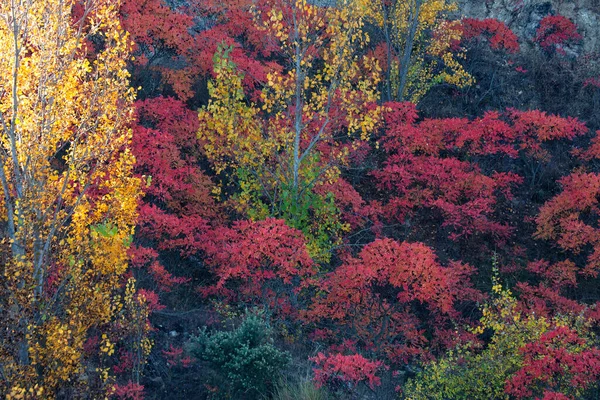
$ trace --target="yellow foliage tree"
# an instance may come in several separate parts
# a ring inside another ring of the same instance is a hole
[[[460,87],[469,86],[473,80],[458,61],[464,54],[460,52],[454,53],[451,47],[452,43],[461,40],[461,32],[456,22],[447,21],[448,14],[456,9],[456,4],[451,0],[355,0],[358,7],[372,23],[380,29],[385,41],[386,57],[385,83],[384,94],[387,100],[410,101],[416,104],[434,84],[444,82]]]
[[[127,251],[135,223],[140,181],[131,174],[135,159],[129,150],[131,134],[128,124],[132,116],[133,90],[129,88],[129,76],[126,67],[131,42],[118,23],[118,4],[111,0],[12,0],[0,2],[0,182],[3,193],[0,206],[2,214],[0,309],[3,317],[0,323],[0,392],[10,398],[52,398],[61,394],[77,397],[74,391],[79,387],[87,393],[107,385],[107,370],[83,357],[84,342],[92,335],[103,336],[97,359],[109,356],[115,348],[109,335],[101,333],[124,312],[121,295],[122,277],[128,265]]]
[[[229,167],[237,171],[241,194],[238,198],[240,207],[254,218],[263,218],[269,215],[285,218],[291,225],[303,230],[310,240],[328,236],[322,231],[336,222],[319,220],[319,215],[330,219],[332,209],[318,213],[328,207],[325,200],[313,196],[314,186],[337,180],[350,152],[362,141],[366,141],[379,123],[381,111],[375,104],[379,97],[377,87],[382,72],[375,58],[358,57],[369,41],[362,15],[350,0],[336,7],[313,6],[304,0],[269,0],[254,9],[256,22],[265,33],[265,40],[272,40],[279,45],[283,69],[269,73],[260,104],[251,103],[244,93],[241,76],[229,59],[225,49],[215,56],[215,80],[209,84],[210,104],[200,111],[201,128],[198,135],[204,142],[207,155],[218,173]]]

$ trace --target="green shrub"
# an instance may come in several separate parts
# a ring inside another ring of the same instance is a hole
[[[217,386],[222,390],[221,394],[227,397],[257,399],[270,393],[281,372],[290,361],[289,353],[281,351],[274,346],[272,336],[272,331],[269,325],[260,315],[248,314],[238,328],[232,331],[209,333],[204,330],[194,340],[192,351],[196,357],[204,361],[208,362],[217,375]]]

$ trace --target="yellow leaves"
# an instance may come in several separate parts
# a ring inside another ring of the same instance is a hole
[[[110,357],[113,353],[114,355],[114,350],[115,346],[114,345],[107,336],[106,334],[102,334],[102,340],[100,346],[100,351]]]
[[[496,294],[501,294],[502,292],[502,285],[498,284],[493,285],[492,288],[492,292]]]
[[[282,14],[281,10],[276,10],[274,9],[269,12],[270,16],[270,18],[269,18],[271,22],[278,22],[283,20],[283,12]]]
[[[44,388],[37,384],[36,384],[31,387],[27,389],[18,385],[12,387],[6,397],[7,400],[18,400],[36,398],[41,398],[44,393]]]
[[[460,41],[461,33],[454,22],[447,22],[448,15],[457,9],[457,3],[452,0],[424,0],[418,9],[416,1],[386,0],[353,0],[349,8],[358,10],[364,14],[365,18],[371,21],[387,33],[392,51],[392,60],[390,60],[389,83],[392,92],[397,93],[401,82],[399,62],[406,50],[406,46],[412,43],[411,58],[408,70],[407,82],[403,94],[404,98],[416,103],[436,84],[444,82],[460,87],[464,87],[472,84],[473,79],[464,69],[457,60],[463,56],[459,52],[456,56],[450,44]],[[414,42],[408,40],[413,17],[418,11],[418,22],[415,33]]]
[[[96,368],[96,372],[98,373],[100,379],[103,383],[107,382],[110,376],[109,371],[111,370],[108,368]]]
[[[349,149],[340,145],[338,138],[347,133],[343,140],[353,145],[355,141],[368,139],[381,122],[381,109],[375,105],[379,98],[378,90],[381,68],[374,58],[360,56],[370,38],[365,31],[362,14],[351,10],[352,2],[346,1],[339,7],[318,7],[305,0],[286,2],[272,0],[266,16],[254,9],[255,21],[260,28],[280,45],[283,70],[269,72],[258,104],[254,104],[244,95],[243,78],[229,59],[229,50],[221,47],[214,58],[215,79],[209,83],[210,102],[199,114],[201,123],[198,135],[204,144],[204,150],[214,169],[236,192],[231,201],[234,209],[255,220],[273,216],[287,219],[289,224],[303,230],[313,248],[312,253],[324,260],[331,255],[326,247],[336,242],[338,233],[347,227],[338,220],[333,199],[312,200],[314,205],[300,205],[304,199],[317,197],[312,194],[313,187],[326,182],[333,183],[341,176],[339,168],[347,162]],[[326,223],[316,218],[299,217],[296,211],[302,209],[313,213],[322,212]],[[331,147],[331,154],[321,154],[322,147]],[[294,226],[294,218],[301,220],[303,225]],[[327,213],[316,208],[327,208]]]
[[[81,53],[82,43],[70,18],[73,1],[47,0],[42,2],[0,2],[0,14],[16,11],[20,33],[13,37],[4,24],[0,25],[0,82],[4,82],[0,96],[0,111],[7,124],[0,126],[3,172],[6,177],[5,190],[12,195],[1,206],[2,218],[15,232],[10,244],[1,247],[6,264],[7,284],[0,295],[12,299],[15,316],[9,315],[0,323],[3,330],[15,336],[0,344],[0,359],[7,381],[14,382],[15,396],[35,397],[31,391],[43,390],[44,396],[53,397],[57,388],[66,387],[84,374],[83,344],[92,328],[103,329],[103,325],[114,320],[118,309],[113,306],[120,279],[126,268],[128,240],[134,228],[141,182],[131,174],[135,159],[128,149],[131,138],[130,123],[135,92],[129,86],[126,62],[131,44],[127,34],[120,28],[116,7],[110,2],[89,2],[91,25],[82,27],[82,37],[95,34],[105,42],[92,63]],[[101,223],[114,225],[118,230],[109,238],[94,233],[91,227]],[[14,348],[21,342],[31,362],[23,366]],[[20,320],[28,322],[28,328],[21,327]],[[14,129],[6,128],[14,121]]]
[[[242,84],[242,77],[228,57],[226,48],[220,48],[215,57],[215,68],[216,79],[209,84],[209,92],[211,99],[208,105],[200,111],[199,118],[201,122],[198,136],[203,141],[205,153],[214,166],[216,172],[220,173],[229,167],[235,167],[240,162],[261,163],[260,149],[256,149],[262,138],[256,117],[259,111],[253,104],[247,105]],[[269,74],[269,85],[276,87],[277,78]]]

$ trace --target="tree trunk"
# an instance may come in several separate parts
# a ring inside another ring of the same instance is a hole
[[[419,21],[420,10],[423,0],[415,0],[415,6],[411,16],[410,27],[405,42],[404,53],[401,62],[399,73],[399,84],[397,96],[397,101],[404,101],[404,93],[406,88],[408,71],[409,71],[411,56]]]

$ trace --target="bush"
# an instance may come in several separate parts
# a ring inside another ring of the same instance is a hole
[[[192,351],[195,356],[204,361],[208,362],[217,375],[217,386],[222,390],[222,394],[236,398],[250,398],[255,399],[270,393],[281,372],[291,359],[289,353],[281,351],[274,346],[272,336],[272,331],[269,325],[260,315],[248,314],[238,328],[232,331],[208,333],[204,330],[194,340]]]

